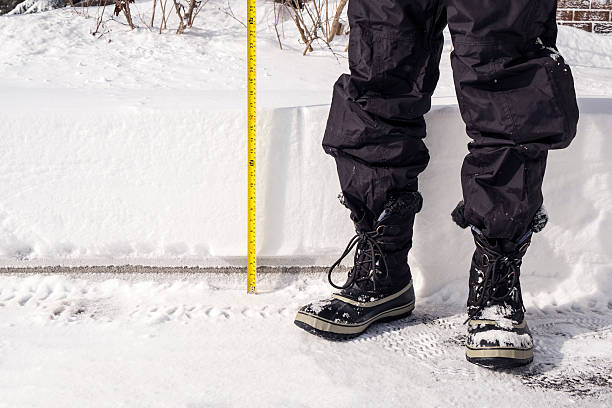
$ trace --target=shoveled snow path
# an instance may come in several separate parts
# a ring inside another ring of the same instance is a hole
[[[581,303],[541,309],[531,305],[528,312],[529,323],[535,336],[536,361],[528,368],[496,373],[465,362],[462,344],[464,337],[461,289],[451,288],[427,299],[419,299],[413,316],[397,322],[375,326],[364,337],[348,342],[330,342],[307,334],[291,324],[297,307],[311,299],[328,295],[329,289],[322,274],[266,274],[260,278],[260,294],[247,297],[242,274],[164,274],[0,275],[0,407],[156,407],[253,406],[387,406],[541,406],[611,406],[612,324],[611,305]]]

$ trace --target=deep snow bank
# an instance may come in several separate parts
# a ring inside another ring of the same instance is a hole
[[[99,264],[219,265],[244,264],[246,220],[245,71],[244,28],[218,8],[227,4],[224,0],[212,0],[202,14],[201,26],[181,36],[161,35],[145,30],[130,31],[120,24],[109,21],[109,38],[97,40],[89,34],[92,22],[64,9],[29,16],[0,16],[0,265]],[[346,210],[335,200],[339,190],[333,160],[323,154],[320,144],[333,82],[347,67],[342,53],[338,60],[322,50],[306,58],[300,55],[302,47],[287,40],[280,52],[270,21],[270,4],[260,2],[259,23],[259,168],[259,253],[263,264],[328,264],[337,257],[353,231]],[[536,238],[524,267],[528,288],[544,304],[572,300],[593,292],[609,290],[612,259],[608,246],[612,210],[610,148],[605,139],[612,125],[611,99],[588,99],[590,95],[611,96],[612,37],[596,36],[561,26],[559,44],[574,70],[582,113],[578,137],[570,149],[552,153],[544,190],[552,224]],[[420,294],[429,294],[453,282],[462,287],[472,245],[469,234],[453,226],[448,215],[460,197],[459,170],[467,141],[455,103],[449,62],[450,43],[447,35],[434,109],[428,116],[431,163],[421,180],[426,207],[417,219],[415,245],[411,258]],[[231,0],[239,17],[244,15],[244,1]],[[137,2],[138,12],[150,9],[151,2]],[[344,49],[343,38],[338,39],[338,49]],[[292,35],[289,21],[285,31]]]
[[[0,248],[3,264],[93,264],[126,263],[223,265],[241,263],[245,250],[245,215],[246,155],[244,114],[227,108],[233,97],[194,93],[184,97],[217,101],[216,106],[192,110],[174,106],[157,93],[147,98],[131,98],[124,95],[108,95],[109,100],[98,108],[88,103],[87,95],[76,92],[55,98],[53,105],[40,102],[26,110],[19,101],[30,101],[26,91],[0,109]],[[337,256],[353,231],[347,212],[335,199],[339,191],[333,160],[322,153],[320,142],[327,114],[328,105],[262,110],[259,123],[258,178],[258,251],[263,263],[327,264]],[[611,99],[580,99],[582,113],[578,137],[569,149],[551,154],[544,192],[551,219],[548,228],[536,237],[523,273],[538,281],[535,287],[555,302],[555,291],[576,292],[576,296],[605,288],[612,269],[612,257],[608,244],[612,226],[612,148],[605,142],[612,124]],[[464,277],[472,245],[468,233],[459,229],[450,221],[449,212],[460,198],[459,172],[467,141],[456,105],[437,105],[428,116],[431,164],[420,179],[426,206],[417,219],[412,261],[421,293],[430,293],[455,280]],[[79,111],[65,109],[68,103],[79,106]]]

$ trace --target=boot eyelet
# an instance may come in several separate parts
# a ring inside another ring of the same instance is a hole
[[[490,260],[490,259],[486,253],[484,255],[483,253],[482,260],[483,266],[487,266],[489,264]]]
[[[384,227],[385,226],[381,225],[376,228],[376,233],[378,234],[382,234],[384,231]]]

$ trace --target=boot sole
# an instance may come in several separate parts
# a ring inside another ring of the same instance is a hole
[[[413,312],[415,305],[413,301],[412,303],[384,311],[377,315],[362,323],[356,324],[342,324],[323,319],[317,316],[301,312],[298,313],[295,319],[294,324],[304,330],[315,335],[331,340],[345,340],[357,337],[365,332],[372,324],[393,321],[409,316]]]
[[[512,368],[527,365],[533,361],[533,349],[496,348],[484,348],[474,349],[466,346],[466,358],[470,363],[489,368]]]

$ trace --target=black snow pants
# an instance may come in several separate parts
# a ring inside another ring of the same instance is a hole
[[[323,142],[324,150],[335,158],[344,200],[358,229],[371,230],[386,201],[396,193],[417,191],[417,176],[428,166],[429,154],[423,140],[426,134],[424,115],[430,108],[432,94],[438,80],[444,27],[449,25],[454,49],[451,56],[455,87],[462,118],[471,141],[461,171],[465,220],[489,237],[516,240],[524,234],[543,201],[541,188],[548,150],[567,147],[575,135],[578,113],[571,70],[556,49],[556,0],[349,0],[348,11],[350,28],[349,49],[350,74],[343,74],[334,85],[333,98]]]

